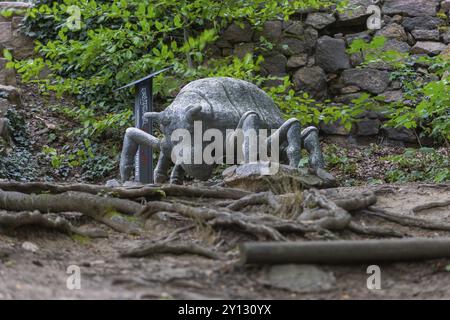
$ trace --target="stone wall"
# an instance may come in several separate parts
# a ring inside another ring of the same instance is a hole
[[[348,55],[346,50],[353,39],[364,39],[369,41],[376,35],[383,35],[387,40],[385,46],[386,50],[393,50],[410,53],[415,56],[450,53],[450,30],[448,23],[450,16],[450,0],[384,0],[377,3],[382,12],[382,24],[380,30],[368,30],[366,22],[370,14],[366,14],[367,7],[377,1],[369,0],[349,0],[352,9],[342,13],[333,14],[325,12],[303,12],[296,15],[289,21],[268,21],[261,30],[253,32],[250,24],[244,24],[244,29],[233,23],[225,30],[213,49],[221,56],[235,55],[242,58],[246,53],[258,53],[258,42],[261,36],[274,43],[274,49],[269,53],[263,53],[265,60],[262,64],[262,73],[266,75],[282,76],[291,75],[296,90],[306,91],[318,99],[330,98],[339,103],[348,103],[365,92],[375,96],[382,95],[389,102],[404,99],[399,83],[390,81],[389,65],[381,64],[358,68],[362,61],[361,55]],[[415,133],[405,129],[382,128],[381,124],[385,119],[382,113],[366,112],[350,133],[338,124],[321,125],[322,131],[327,134],[343,135],[370,136],[382,134],[389,139],[407,142],[416,142]],[[416,68],[418,76],[428,73],[427,69],[417,63]]]

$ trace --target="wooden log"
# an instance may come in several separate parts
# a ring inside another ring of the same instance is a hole
[[[450,238],[436,238],[432,239],[420,238],[408,238],[410,239],[354,240],[295,242],[251,242],[245,243],[240,246],[240,264],[286,264],[293,263],[344,264],[378,262],[410,261],[445,258],[450,258]]]

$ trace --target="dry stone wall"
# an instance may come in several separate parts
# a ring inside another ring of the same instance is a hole
[[[450,54],[450,0],[386,0],[382,1],[364,0],[349,0],[350,10],[334,14],[327,12],[304,12],[294,16],[290,21],[267,21],[260,31],[252,31],[250,24],[244,24],[244,29],[234,23],[224,30],[220,39],[216,44],[214,50],[223,56],[233,55],[241,57],[248,53],[262,54],[256,49],[261,36],[274,44],[274,50],[263,53],[265,60],[262,64],[263,75],[283,76],[290,75],[297,90],[307,92],[317,99],[331,98],[338,103],[348,103],[365,92],[375,96],[382,95],[387,102],[402,101],[403,95],[398,82],[391,81],[389,65],[381,64],[361,68],[362,57],[358,55],[349,55],[346,50],[354,39],[362,39],[369,41],[376,35],[384,36],[386,40],[385,49],[398,51],[418,56],[427,55]],[[325,134],[344,135],[371,136],[382,134],[393,141],[414,142],[416,138],[414,133],[406,129],[383,128],[382,123],[386,120],[382,113],[365,112],[351,133],[337,123],[320,126]],[[367,13],[367,7],[375,3],[381,10],[381,28],[377,30],[367,30],[367,19],[372,15]],[[427,70],[417,64],[419,75]]]

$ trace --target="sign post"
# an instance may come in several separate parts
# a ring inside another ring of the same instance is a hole
[[[134,85],[136,89],[134,109],[135,127],[140,129],[152,135],[152,125],[151,120],[144,124],[144,119],[143,117],[144,113],[153,111],[153,77],[163,72],[172,68],[172,66],[146,76],[146,77],[139,79],[113,91],[117,91]],[[139,149],[136,155],[135,164],[135,180],[145,184],[153,182],[153,153],[150,147],[139,146]]]

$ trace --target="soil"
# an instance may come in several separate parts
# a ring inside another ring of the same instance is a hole
[[[0,299],[213,299],[217,298],[232,299],[450,299],[450,259],[419,262],[379,264],[381,271],[381,290],[371,290],[367,289],[367,265],[324,265],[317,268],[333,274],[336,281],[330,289],[301,293],[275,288],[267,284],[264,278],[268,267],[260,266],[239,266],[238,261],[238,244],[254,238],[229,230],[211,229],[194,224],[192,228],[178,234],[178,241],[196,243],[216,251],[224,259],[214,260],[192,255],[177,255],[163,254],[142,258],[121,258],[120,253],[137,245],[153,241],[160,242],[180,228],[191,225],[192,221],[166,215],[155,216],[148,220],[145,233],[139,236],[124,235],[79,215],[69,213],[64,216],[78,226],[93,227],[107,231],[110,237],[104,239],[87,239],[39,229],[25,228],[6,234],[0,234]],[[411,215],[411,208],[419,204],[450,199],[450,185],[433,185],[410,184],[339,188],[337,192],[344,194],[369,190],[376,191],[378,196],[377,207],[401,214]],[[450,232],[433,231],[399,226],[381,219],[358,214],[352,219],[366,225],[388,227],[411,236],[422,237],[441,237],[450,236]],[[450,223],[450,206],[420,211],[416,217]],[[67,289],[67,268],[72,265],[79,266],[81,273],[81,290],[71,290]],[[335,234],[341,239],[360,239],[364,238],[349,231]],[[196,199],[197,204],[209,202],[209,199]],[[299,241],[307,241],[301,238],[294,238]]]

